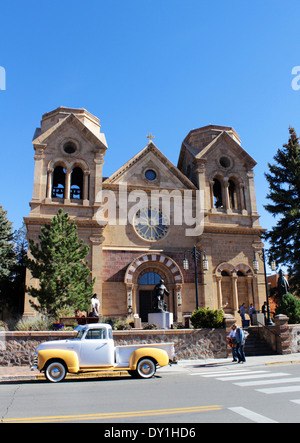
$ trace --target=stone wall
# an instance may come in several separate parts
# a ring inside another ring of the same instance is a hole
[[[226,337],[229,332],[225,329],[187,329],[183,330],[149,330],[113,331],[115,345],[122,345],[138,343],[145,344],[149,343],[170,342],[174,342],[178,359],[226,358],[228,353]],[[8,332],[0,331],[0,366],[18,366],[31,365],[33,361],[34,352],[39,343],[51,340],[58,340],[72,338],[77,334],[73,332]]]

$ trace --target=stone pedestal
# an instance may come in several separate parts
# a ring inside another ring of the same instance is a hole
[[[256,313],[258,314],[252,314],[252,319],[253,325],[265,325],[265,318],[264,314],[260,313]]]
[[[173,324],[173,313],[167,312],[163,312],[161,313],[149,313],[148,316],[148,323],[158,325],[156,326],[160,329],[171,329],[171,325]]]

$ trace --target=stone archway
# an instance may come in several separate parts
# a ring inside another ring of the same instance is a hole
[[[151,310],[151,302],[144,303],[142,297],[146,298],[151,296],[154,287],[154,283],[151,285],[141,285],[140,282],[141,277],[148,273],[152,273],[164,280],[169,291],[170,295],[167,301],[168,306],[168,310],[174,314],[174,318],[178,321],[182,321],[181,300],[181,290],[183,282],[183,277],[180,268],[173,259],[162,254],[155,253],[157,254],[143,254],[137,258],[129,265],[125,274],[124,282],[127,290],[127,296],[128,312],[136,314],[143,315],[144,322],[146,314],[145,309],[148,310],[147,315]],[[140,306],[142,302],[144,306]]]
[[[236,314],[241,304],[245,302],[247,309],[252,302],[255,306],[255,293],[253,281],[254,273],[252,269],[246,264],[239,264],[234,266],[229,263],[222,263],[216,268],[215,275],[217,283],[218,297],[218,308],[225,306],[224,311],[229,313]]]

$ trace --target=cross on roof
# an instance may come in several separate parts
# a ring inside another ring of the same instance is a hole
[[[152,134],[151,132],[149,135],[148,134],[146,138],[150,139],[149,140],[149,143],[155,138]]]

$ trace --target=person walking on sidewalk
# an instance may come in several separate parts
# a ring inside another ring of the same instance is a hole
[[[238,326],[237,325],[235,337],[237,345],[236,346],[237,355],[238,359],[238,363],[245,363],[246,361],[244,350],[245,340],[245,334],[242,328]]]
[[[233,362],[237,362],[238,361],[237,354],[237,350],[236,333],[236,324],[232,325],[231,330],[228,336],[228,340],[230,345],[232,349]]]

